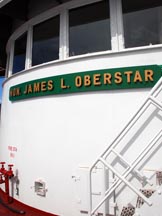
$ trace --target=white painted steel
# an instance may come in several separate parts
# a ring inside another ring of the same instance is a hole
[[[150,105],[151,104],[155,105],[154,106],[162,111],[162,103],[158,101],[155,97],[159,94],[160,94],[162,83],[162,78],[161,78],[154,87],[150,93],[150,94],[143,104],[136,113],[126,126],[117,137],[109,146],[104,152],[95,162],[91,167],[89,173],[89,182],[90,202],[90,208],[89,210],[90,214],[88,215],[93,215],[96,211],[105,201],[118,186],[123,182],[129,187],[137,194],[149,205],[151,205],[151,202],[140,192],[125,179],[129,174],[138,164],[149,152],[158,140],[161,138],[162,134],[162,130],[160,130],[157,134],[145,148],[141,152],[137,158],[135,158],[133,163],[129,165],[123,157],[115,150],[114,150],[118,145],[122,139],[123,139],[136,123],[145,112]],[[102,161],[113,173],[119,177],[119,179],[106,191],[105,196],[93,210],[92,205],[92,176],[91,178],[93,168],[96,166],[99,161]],[[107,158],[111,152],[115,152],[116,156],[123,160],[128,166],[123,175],[120,175],[106,160]]]
[[[129,168],[130,166],[132,165],[128,163],[122,155],[118,153],[115,149],[110,150],[117,155]],[[143,176],[137,169],[134,169],[134,172],[138,174],[138,175],[141,179],[144,178],[144,174]],[[147,183],[151,186],[154,185],[147,179],[146,178]]]
[[[143,150],[139,156],[139,158],[137,158],[131,166],[126,169],[123,175],[123,176],[118,173],[115,169],[106,162],[105,161],[102,157],[98,159],[98,161],[102,161],[113,173],[119,177],[119,179],[115,181],[113,185],[105,192],[105,196],[97,206],[92,210],[90,215],[93,215],[96,211],[105,201],[111,194],[120,184],[124,182],[128,187],[129,187],[144,200],[147,204],[151,206],[152,204],[152,202],[148,199],[140,192],[134,187],[125,179],[134,168],[134,167],[138,165],[138,164],[142,159],[149,151],[162,136],[162,129],[157,135],[149,144],[146,149]],[[91,182],[90,184],[90,189],[91,187]],[[89,202],[92,202],[92,198],[91,201]]]
[[[114,2],[120,2],[117,0],[111,0],[111,5],[114,15],[111,13],[112,44],[113,50],[71,57],[68,57],[68,29],[67,10],[95,2],[99,0],[74,0],[53,8],[36,16],[23,25],[13,33],[8,43],[7,50],[10,55],[10,59],[8,79],[4,82],[3,89],[0,144],[0,160],[14,164],[14,172],[18,170],[19,188],[19,197],[15,192],[15,186],[13,183],[13,197],[19,201],[38,209],[62,216],[80,216],[89,211],[88,183],[88,170],[93,161],[97,158],[99,152],[103,152],[103,149],[107,148],[106,140],[113,140],[127,122],[137,110],[148,93],[150,89],[134,89],[110,91],[106,91],[56,96],[50,96],[30,99],[14,102],[9,102],[9,91],[10,87],[21,83],[52,76],[81,72],[104,69],[157,64],[161,65],[162,45],[148,46],[127,49],[123,50],[123,34],[120,4],[116,9]],[[60,44],[60,60],[55,61],[31,67],[32,33],[32,26],[59,14],[61,15]],[[28,32],[27,58],[25,71],[12,75],[12,68],[14,45],[14,40],[26,31]],[[48,190],[45,197],[40,197],[35,194],[33,187],[35,181],[41,179],[46,183]],[[92,191],[97,197],[96,199],[101,198],[105,191],[105,186],[102,181],[102,186],[101,190]],[[17,150],[15,157],[11,157],[7,146],[15,146]],[[104,171],[96,167],[96,175],[102,175]],[[116,144],[122,139],[120,134],[119,138],[114,140]],[[143,113],[140,113],[133,122],[134,124]],[[98,182],[95,182],[98,190],[99,189]],[[161,160],[157,159],[156,166]],[[35,11],[31,11],[31,14],[35,14]],[[157,88],[157,96],[160,94]],[[117,21],[118,27],[114,25]],[[131,156],[135,153],[131,151]]]
[[[148,216],[153,216],[153,215],[157,216],[161,216],[162,208],[161,202],[162,196],[162,186],[159,186],[157,189],[150,198],[150,200],[155,204],[151,206],[151,208],[146,205],[145,203],[139,208],[137,210],[139,216],[147,215]]]
[[[92,162],[97,156],[100,151],[106,147],[106,142],[107,138],[111,140],[115,137],[140,105],[148,93],[149,89],[125,90],[79,94],[58,97],[58,96],[40,98],[11,103],[8,99],[9,88],[14,85],[32,80],[50,76],[72,73],[83,71],[97,70],[105,68],[120,67],[135,65],[140,65],[142,61],[147,64],[145,60],[149,55],[144,52],[143,54],[137,53],[142,58],[135,58],[137,52],[130,52],[126,59],[121,53],[115,54],[114,58],[110,55],[101,54],[84,57],[79,57],[61,62],[49,63],[39,66],[37,66],[23,72],[16,74],[5,81],[3,91],[1,131],[1,147],[0,158],[8,163],[13,163],[15,168],[19,170],[19,177],[21,181],[20,188],[20,196],[15,198],[22,202],[45,211],[60,215],[71,216],[80,216],[80,210],[88,210],[86,203],[88,203],[87,182],[81,185],[79,194],[75,192],[77,183],[70,177],[77,172],[78,167],[89,167]],[[43,199],[35,195],[32,189],[33,183],[39,177],[45,180],[48,188],[47,197]],[[16,145],[18,150],[16,158],[10,158],[7,148],[10,145]],[[32,169],[28,178],[24,179],[28,173],[29,165],[26,161],[30,159],[32,165]],[[150,54],[156,57],[156,63],[160,63],[161,59],[157,59],[161,50],[156,50],[158,54]],[[63,148],[67,150],[61,154]],[[63,161],[59,155],[63,155]],[[62,206],[68,207],[62,210]],[[64,187],[57,187],[61,184]],[[93,155],[88,153],[93,151]],[[82,197],[86,198],[84,202]],[[38,157],[40,161],[38,165]],[[60,195],[63,194],[64,198]],[[82,183],[82,177],[80,183]]]

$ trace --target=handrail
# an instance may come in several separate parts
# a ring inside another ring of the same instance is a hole
[[[134,162],[132,165],[132,167],[128,167],[125,171],[123,176],[121,177],[118,176],[119,174],[112,168],[106,162],[106,165],[100,157],[98,161],[102,161],[107,167],[121,179],[119,181],[119,179],[115,181],[113,185],[112,185],[110,189],[105,192],[105,196],[101,201],[96,207],[96,208],[91,211],[91,215],[99,208],[112,193],[122,182],[122,181],[129,187],[138,195],[149,205],[151,205],[150,201],[145,197],[143,199],[143,195],[142,193],[138,191],[138,194],[137,191],[135,188],[131,187],[130,186],[126,180],[122,180],[129,175],[129,174],[138,164],[151,149],[155,144],[162,136],[162,130],[160,130],[158,134],[154,137],[147,147],[143,149],[143,150],[136,160]]]
[[[90,193],[89,202],[89,216],[93,215],[96,211],[106,200],[112,193],[122,182],[129,187],[138,195],[149,205],[152,203],[140,192],[125,179],[128,175],[128,174],[134,170],[138,174],[140,174],[140,172],[133,169],[138,165],[138,164],[150,151],[155,144],[162,136],[162,130],[159,131],[156,135],[142,151],[138,156],[133,162],[131,165],[124,159],[125,158],[113,149],[122,141],[122,140],[132,128],[135,124],[145,112],[148,108],[150,105],[154,105],[158,109],[162,110],[162,104],[160,100],[159,102],[156,98],[160,93],[162,90],[162,77],[157,83],[151,90],[149,95],[144,102],[140,108],[127,124],[115,139],[105,150],[95,161],[89,170],[89,195]],[[92,176],[91,178],[93,168],[97,165],[98,162],[102,162],[103,165],[111,170],[118,178],[106,192],[104,197],[94,209],[92,211]],[[115,170],[106,160],[109,155],[112,151],[113,152],[117,155],[115,156],[118,157],[128,166],[124,173],[125,174],[120,175],[120,173]]]
[[[151,95],[152,97],[155,92],[156,94],[157,89],[161,89],[162,91],[162,78],[160,78],[158,82],[156,84],[152,89],[150,92],[149,96],[148,97],[144,102],[141,107],[140,107],[136,113],[130,120],[119,134],[114,140],[104,151],[100,156],[101,157],[107,152],[120,137],[131,123],[133,126],[135,122],[133,124],[133,122],[136,117],[138,121],[138,114],[142,111],[143,107],[147,104],[150,98],[152,98]],[[94,168],[96,162],[94,162],[94,163],[90,169],[90,170]],[[143,110],[144,112],[147,108],[146,106],[145,110]],[[148,105],[150,105],[149,103]]]

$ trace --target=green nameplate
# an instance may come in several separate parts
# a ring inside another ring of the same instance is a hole
[[[140,66],[121,68],[111,69],[107,69],[92,71],[74,73],[55,76],[43,78],[22,83],[11,87],[9,93],[9,97],[10,101],[15,101],[24,99],[37,97],[49,95],[66,94],[84,92],[93,91],[108,90],[125,89],[140,88],[144,88],[153,87],[156,82],[158,81],[161,76],[161,70],[160,66],[156,65],[151,65],[147,66]]]

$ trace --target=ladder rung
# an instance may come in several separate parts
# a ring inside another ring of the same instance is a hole
[[[155,104],[156,104],[156,106],[160,109],[162,109],[162,103],[157,100],[157,99],[152,96],[149,97],[151,101]]]
[[[112,171],[115,175],[133,191],[138,195],[150,206],[152,205],[152,202],[147,198],[140,192],[139,192],[137,188],[136,188],[123,176],[119,174],[117,170],[116,170],[109,164],[108,164],[106,160],[105,160],[101,157],[100,156],[99,160]]]
[[[114,149],[112,149],[112,152],[118,156],[126,165],[130,167],[131,166],[125,159],[125,158]]]
[[[145,183],[146,182],[151,186],[154,184],[145,176],[140,173],[141,172],[136,169],[134,169],[134,173],[135,171],[139,177],[145,179]]]
[[[110,150],[115,154],[121,159],[122,159],[122,160],[127,166],[131,168],[132,165],[127,162],[124,157],[120,154],[114,149]],[[139,171],[136,169],[132,170],[136,173],[137,173],[137,174],[141,179],[144,178],[144,175],[141,174],[140,171]],[[145,180],[151,187],[153,185],[151,181],[149,181],[146,177]]]

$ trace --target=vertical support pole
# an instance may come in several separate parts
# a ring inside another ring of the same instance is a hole
[[[88,179],[89,177],[88,181],[89,183],[88,188],[89,192],[88,190],[89,197],[89,201],[88,212],[88,216],[91,216],[92,206],[92,178],[91,177],[92,169],[89,170],[89,174]]]
[[[115,0],[109,0],[110,10],[110,21],[111,37],[111,41],[112,51],[118,51],[119,49],[118,40],[118,36],[117,21],[117,5],[116,7],[117,1]]]
[[[62,11],[60,15],[60,41],[59,48],[60,46],[59,51],[59,59],[62,60],[66,59],[68,57],[69,53],[69,42],[68,31],[69,33],[68,28],[68,10],[66,9]]]
[[[118,39],[119,51],[124,49],[124,34],[123,19],[122,6],[122,2],[121,0],[117,0],[116,4],[117,8],[117,25],[118,31],[117,29],[118,33]]]
[[[25,65],[25,69],[29,69],[31,67],[32,63],[32,46],[33,32],[33,27],[31,26],[30,25],[27,33],[27,37],[26,50],[26,58]]]
[[[9,78],[12,74],[13,63],[14,57],[14,49],[15,43],[12,39],[11,44],[11,46],[9,51],[10,53],[9,63],[8,68],[8,76]]]
[[[8,175],[5,175],[5,201],[6,203],[10,203],[9,190],[9,179]]]
[[[103,166],[102,171],[103,184],[102,189],[102,198],[104,198],[106,192],[107,186],[107,172],[106,174],[107,171],[105,166]],[[108,212],[107,213],[108,208],[106,200],[103,205],[103,216],[106,216]]]

